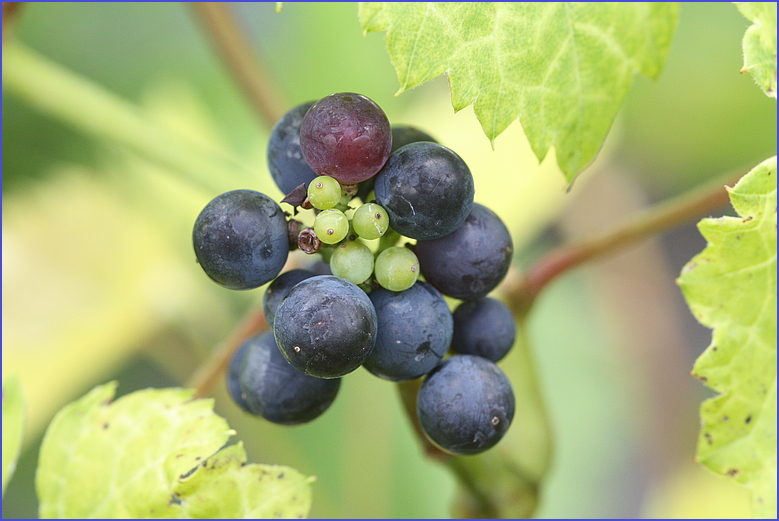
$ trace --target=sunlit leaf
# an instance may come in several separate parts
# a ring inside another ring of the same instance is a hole
[[[641,73],[654,78],[659,74],[676,25],[677,5],[673,3],[445,3],[365,2],[360,4],[360,20],[364,31],[387,31],[386,46],[400,83],[400,93],[445,73],[449,76],[453,107],[457,111],[471,104],[488,138],[494,141],[518,116],[539,161],[554,145],[558,164],[569,181],[595,157],[636,74]]]
[[[191,389],[150,389],[134,392],[112,402],[117,383],[113,382],[96,388],[85,396],[62,409],[55,417],[45,435],[41,449],[36,479],[41,518],[124,518],[237,517],[270,515],[297,516],[307,514],[310,502],[308,481],[292,469],[245,465],[245,454],[240,444],[217,452],[233,433],[225,420],[214,413],[212,399],[193,399]]]
[[[17,378],[12,376],[3,382],[2,391],[2,492],[4,493],[8,482],[14,473],[21,449],[24,426],[24,404],[20,382]]]
[[[777,4],[773,2],[737,2],[736,4],[741,13],[754,24],[747,29],[742,42],[744,58],[744,65],[741,72],[749,72],[761,88],[768,96],[776,98],[777,73]]]
[[[714,471],[733,478],[750,489],[756,517],[776,517],[776,383],[777,325],[776,292],[776,156],[759,165],[744,177],[730,191],[731,202],[739,216],[702,220],[699,229],[708,242],[707,247],[684,267],[679,282],[692,312],[701,323],[713,329],[712,342],[695,363],[693,375],[721,394],[704,402],[701,408],[702,427],[698,443],[697,460]]]

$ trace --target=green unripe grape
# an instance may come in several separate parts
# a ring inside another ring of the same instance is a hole
[[[336,244],[345,238],[349,231],[349,220],[342,211],[335,209],[327,209],[319,213],[316,217],[313,226],[314,231],[321,242],[325,244]]]
[[[352,219],[354,230],[360,237],[367,239],[376,239],[382,236],[387,230],[389,226],[389,218],[385,209],[381,206],[375,203],[368,203],[361,206],[356,210]]]
[[[374,269],[376,279],[380,286],[391,291],[399,292],[410,288],[417,280],[419,273],[419,262],[416,256],[410,249],[404,247],[396,246],[388,248],[380,253],[376,259]]]
[[[307,193],[308,199],[313,207],[322,210],[333,208],[341,201],[342,191],[339,181],[329,176],[323,175],[315,178],[309,183]]]
[[[373,272],[374,264],[373,254],[369,248],[359,240],[345,242],[337,246],[330,259],[330,267],[333,274],[346,279],[356,284],[360,284],[367,280]]]

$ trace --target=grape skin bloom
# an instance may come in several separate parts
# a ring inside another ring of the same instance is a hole
[[[414,379],[428,373],[435,368],[449,348],[453,334],[453,317],[442,295],[432,286],[422,281],[417,281],[412,287],[400,292],[395,292],[381,288],[372,291],[369,296],[376,310],[378,321],[378,336],[374,350],[364,363],[365,368],[375,375],[388,380],[397,381]]]
[[[509,427],[515,413],[515,396],[509,379],[495,363],[485,358],[473,355],[457,354],[446,359],[424,379],[418,395],[417,408],[420,425],[428,438],[440,448],[452,454],[468,455],[482,452],[492,447],[501,440]]]
[[[353,283],[333,275],[322,275],[305,279],[292,288],[277,307],[273,328],[275,338],[282,353],[289,362],[303,373],[320,378],[331,378],[340,377],[357,369],[370,354],[375,345],[377,317],[373,305],[363,290]]]
[[[316,102],[308,111],[303,119],[300,130],[300,142],[303,155],[310,167],[319,175],[330,175],[343,184],[355,184],[372,177],[381,169],[390,154],[392,139],[390,124],[384,112],[375,102],[363,95],[347,92],[328,95]]]
[[[433,240],[417,242],[415,249],[423,276],[440,291],[447,296],[464,300],[473,300],[487,295],[502,281],[508,271],[513,253],[513,244],[510,233],[501,219],[493,211],[478,203],[474,203],[470,214],[460,227],[447,236]]]
[[[446,236],[457,228],[468,216],[472,206],[475,192],[473,177],[467,165],[455,152],[439,144],[421,141],[408,144],[395,151],[376,177],[374,188],[377,202],[387,211],[391,227],[404,236],[420,240],[430,240]]]
[[[286,195],[302,184],[308,184],[317,175],[306,162],[300,147],[300,127],[307,111],[315,102],[311,101],[294,107],[278,120],[271,131],[267,148],[267,162],[269,170],[274,181],[281,192]]]
[[[271,281],[281,272],[288,257],[289,249],[286,218],[278,204],[266,195],[252,190],[234,190],[222,194],[210,201],[197,217],[193,231],[193,245],[198,262],[207,275],[218,284],[229,289],[242,290],[257,288]]]

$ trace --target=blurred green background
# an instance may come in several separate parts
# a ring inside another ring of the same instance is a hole
[[[181,385],[248,310],[262,298],[263,289],[237,293],[215,286],[196,265],[190,242],[191,227],[199,211],[216,193],[188,185],[161,166],[109,142],[89,136],[28,106],[3,88],[3,375],[18,374],[28,403],[24,453],[3,499],[2,517],[37,517],[33,474],[42,432],[57,409],[104,381],[118,379],[120,395],[140,388]],[[355,91],[373,98],[394,122],[418,125],[462,156],[475,174],[476,200],[496,210],[513,230],[519,271],[556,244],[590,236],[617,224],[647,206],[731,169],[748,168],[776,152],[776,102],[766,97],[741,68],[741,38],[749,23],[730,3],[682,3],[677,32],[664,70],[657,82],[638,77],[597,161],[567,190],[550,154],[539,166],[516,123],[497,139],[494,152],[469,108],[454,115],[444,77],[396,97],[397,80],[384,47],[383,34],[362,35],[354,3],[286,3],[277,15],[274,3],[242,3],[231,6],[288,107],[338,91]],[[529,320],[535,355],[555,432],[553,467],[542,493],[538,517],[748,517],[745,490],[693,464],[700,401],[711,394],[688,374],[711,335],[691,317],[674,282],[684,263],[705,246],[691,222],[638,247],[564,276],[543,294]],[[213,181],[224,190],[249,187],[281,198],[264,164],[268,130],[259,120],[210,43],[191,6],[179,3],[32,3],[21,6],[8,35],[137,105],[158,125],[202,147],[238,160],[252,172],[237,184],[229,178]],[[223,382],[213,391],[217,409],[239,433],[253,462],[287,464],[316,477],[311,518],[448,518],[457,485],[446,469],[425,459],[398,402],[396,387],[360,369],[344,378],[340,395],[326,415],[304,426],[280,427],[243,414],[228,400]],[[512,357],[500,364],[512,376]]]

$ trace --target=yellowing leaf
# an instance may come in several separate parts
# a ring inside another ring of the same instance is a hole
[[[2,391],[2,492],[4,493],[8,482],[13,475],[21,449],[24,426],[24,405],[21,386],[17,377],[10,377],[3,382]]]
[[[239,443],[225,448],[204,462],[192,475],[182,479],[175,490],[186,518],[242,518],[253,519],[276,518],[305,518],[310,508],[311,498],[310,484],[314,478],[304,476],[295,470],[284,466],[252,464],[246,464],[246,456],[243,445]]]
[[[707,247],[684,267],[679,282],[692,312],[701,323],[713,329],[712,343],[695,363],[693,375],[721,394],[705,402],[701,407],[702,427],[698,443],[697,459],[715,472],[730,476],[750,489],[756,517],[776,518],[776,361],[777,345],[776,272],[776,156],[760,164],[740,180],[730,192],[731,201],[739,216],[702,220],[698,227],[707,240]]]
[[[741,13],[754,24],[746,30],[742,43],[744,62],[742,72],[749,72],[758,84],[768,96],[776,98],[777,72],[777,4],[773,2],[735,2]]]
[[[213,400],[193,399],[191,389],[150,389],[134,392],[111,403],[117,384],[113,382],[95,388],[84,397],[66,406],[56,415],[44,437],[40,453],[36,484],[41,518],[124,518],[239,517],[264,515],[299,516],[307,513],[310,503],[308,481],[292,469],[245,465],[245,454],[241,445],[218,451],[233,433],[223,418],[213,413]],[[270,472],[269,479],[263,476],[261,471]]]
[[[558,164],[569,181],[594,158],[610,128],[623,99],[637,72],[656,77],[665,58],[676,23],[677,7],[675,3],[522,3],[441,3],[365,2],[360,4],[360,20],[364,31],[387,31],[386,46],[399,78],[400,93],[442,74],[449,74],[453,108],[457,111],[471,104],[487,136],[491,141],[519,117],[537,158],[542,161],[550,147],[555,146]]]

